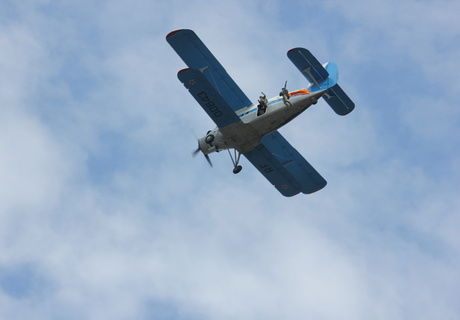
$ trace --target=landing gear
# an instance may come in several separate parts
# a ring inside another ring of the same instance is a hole
[[[241,153],[237,150],[235,148],[232,156],[232,152],[231,154],[230,149],[227,149],[231,159],[234,166],[233,172],[234,174],[238,174],[242,169],[242,166],[240,165],[239,164]]]
[[[236,174],[237,174],[242,170],[242,166],[240,165],[236,166],[233,170],[233,173]]]

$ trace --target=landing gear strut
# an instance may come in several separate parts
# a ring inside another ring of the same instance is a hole
[[[240,165],[239,164],[241,153],[235,149],[234,148],[233,156],[232,153],[231,154],[230,149],[227,149],[234,166],[233,173],[235,174],[239,173],[242,169],[242,166]]]

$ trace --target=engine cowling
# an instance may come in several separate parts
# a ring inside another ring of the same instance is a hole
[[[214,131],[209,131],[207,135],[203,137],[198,140],[200,149],[203,153],[208,154],[214,152],[219,152],[220,150],[225,148],[225,142],[223,141],[223,137],[221,133],[217,130],[212,130]]]

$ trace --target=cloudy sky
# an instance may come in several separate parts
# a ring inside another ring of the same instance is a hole
[[[148,319],[171,320],[196,319],[460,319],[460,120],[458,71],[460,67],[460,1],[389,0],[323,1],[240,0],[230,1],[129,0],[95,1],[8,0],[0,2],[0,319]],[[290,91],[304,87],[307,82],[286,57],[287,50],[299,46],[309,48],[321,62],[334,61],[340,68],[340,84],[357,105],[350,115],[340,118],[322,101],[280,131],[328,181],[327,187],[315,194],[283,198],[245,158],[241,174],[233,175],[231,161],[226,153],[211,155],[215,166],[211,170],[203,157],[190,157],[199,137],[214,125],[177,79],[176,73],[185,66],[164,39],[168,31],[189,27],[199,35],[253,102],[261,91],[275,97],[287,79]]]

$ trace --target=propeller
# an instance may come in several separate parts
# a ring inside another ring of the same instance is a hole
[[[213,167],[212,163],[208,154],[206,154],[203,152],[204,155],[211,168]],[[194,157],[201,151],[202,152],[201,148],[200,147],[199,145],[198,147],[192,154],[193,158]]]
[[[192,152],[193,159],[201,150],[202,153],[202,149],[201,149],[198,141],[198,148]],[[206,154],[203,152],[204,155],[211,168],[213,167],[212,163],[208,154]],[[189,126],[189,128],[196,139],[198,139],[195,132],[191,126]]]

